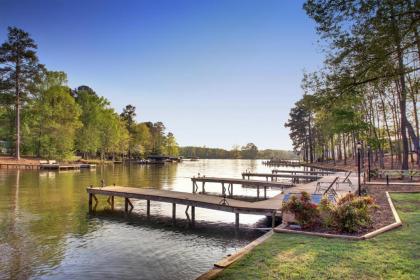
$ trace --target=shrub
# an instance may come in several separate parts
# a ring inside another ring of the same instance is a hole
[[[311,228],[315,226],[315,225],[319,223],[319,211],[316,204],[311,203],[310,195],[306,192],[302,192],[299,198],[295,195],[292,195],[288,201],[283,203],[282,211],[287,211],[295,215],[295,218],[299,225],[304,229]]]
[[[325,195],[320,202],[320,203],[318,207],[320,214],[320,219],[321,225],[327,228],[334,228],[335,226],[334,212],[335,206]]]
[[[332,214],[334,222],[336,229],[342,232],[354,233],[371,226],[372,222],[372,215],[378,206],[374,202],[373,198],[369,196],[359,197],[353,194],[348,194],[340,199],[337,204],[333,209]]]

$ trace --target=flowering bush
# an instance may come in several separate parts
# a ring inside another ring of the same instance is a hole
[[[288,201],[283,203],[282,211],[287,211],[295,215],[295,219],[302,228],[311,228],[318,224],[319,220],[319,211],[316,204],[312,203],[310,196],[307,192],[302,192],[299,198],[295,195],[292,195]]]

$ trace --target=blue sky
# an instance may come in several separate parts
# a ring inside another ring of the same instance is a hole
[[[29,32],[38,44],[40,61],[51,70],[61,70],[67,72],[70,88],[87,85],[110,100],[113,106],[119,113],[126,104],[132,104],[137,107],[138,121],[163,121],[169,131],[173,132],[181,146],[191,145],[227,148],[252,142],[260,148],[292,149],[287,130],[284,126],[290,109],[302,94],[300,83],[303,71],[312,71],[321,66],[322,56],[313,22],[306,15],[302,8],[303,1],[291,0],[165,0],[121,1],[93,0],[89,1],[39,0],[22,1],[14,0],[0,0],[0,40],[5,41],[7,26],[17,26]]]

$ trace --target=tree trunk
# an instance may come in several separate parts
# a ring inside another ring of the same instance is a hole
[[[20,86],[19,82],[20,76],[20,65],[18,61],[16,64],[15,90],[16,100],[15,108],[16,110],[16,145],[15,156],[17,160],[20,160]]]
[[[380,101],[381,99],[383,117],[386,131],[388,139],[389,149],[390,147],[391,163],[391,169],[395,168],[394,167],[393,158],[393,148],[392,141],[390,133],[389,126],[387,120],[386,112],[386,108],[384,100],[384,98],[381,91],[379,91]]]
[[[406,105],[406,100],[407,92],[405,80],[404,69],[403,52],[401,46],[401,38],[399,32],[400,32],[396,23],[394,15],[394,11],[392,9],[392,15],[391,17],[395,42],[397,50],[398,65],[399,79],[401,89],[400,94],[400,115],[401,123],[400,127],[401,131],[402,145],[403,150],[402,153],[402,157],[401,170],[408,170],[408,149],[409,151],[407,133],[406,128],[407,128]]]
[[[313,152],[313,142],[312,137],[311,120],[311,116],[309,116],[308,123],[308,127],[309,147],[309,151],[310,163],[313,163],[314,159]]]

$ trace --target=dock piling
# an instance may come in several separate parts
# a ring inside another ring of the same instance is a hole
[[[93,194],[91,193],[89,193],[89,198],[88,202],[89,208],[89,212],[92,212],[92,198]]]
[[[276,227],[275,226],[276,212],[277,211],[273,211],[272,216],[272,228]]]
[[[150,218],[150,200],[147,200],[147,212],[146,210],[147,214],[147,218]]]
[[[239,228],[239,213],[235,213],[235,229],[238,230]]]
[[[175,226],[176,220],[176,203],[172,203],[172,222]]]

